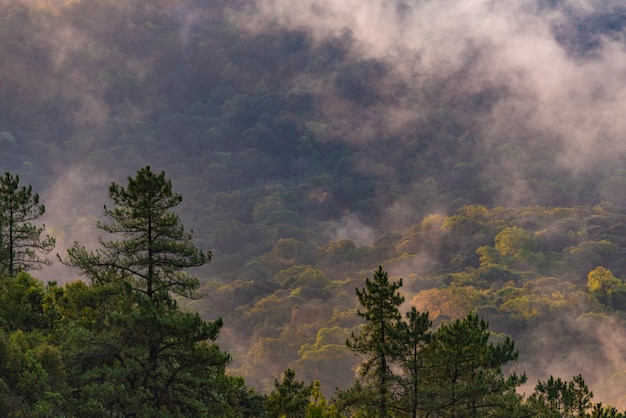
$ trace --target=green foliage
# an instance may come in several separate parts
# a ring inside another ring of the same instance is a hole
[[[410,311],[406,314],[406,321],[401,323],[400,327],[401,331],[400,341],[403,346],[400,364],[403,374],[400,380],[403,392],[402,397],[406,406],[400,407],[409,413],[413,418],[417,417],[419,408],[422,401],[421,396],[423,390],[421,386],[423,368],[427,366],[423,363],[422,353],[421,350],[429,343],[431,335],[429,331],[432,324],[428,312],[420,313],[413,306]]]
[[[274,391],[268,395],[265,401],[265,407],[270,418],[281,418],[285,417],[302,418],[306,418],[309,401],[309,397],[312,395],[313,385],[305,385],[303,382],[295,380],[295,371],[291,369],[286,369],[282,381],[275,380],[274,385]]]
[[[172,192],[171,182],[166,180],[164,173],[155,176],[148,167],[140,170],[135,178],[129,178],[128,187],[124,189],[113,182],[108,193],[116,205],[113,209],[105,209],[105,215],[114,223],[97,225],[104,231],[122,238],[117,241],[100,241],[103,248],[91,253],[77,244],[68,251],[68,263],[89,276],[92,287],[72,283],[65,290],[51,286],[45,308],[54,313],[57,323],[75,326],[66,328],[64,349],[67,357],[68,380],[73,389],[74,408],[80,416],[107,413],[113,416],[131,413],[140,416],[227,416],[236,402],[229,403],[222,392],[229,392],[244,403],[253,399],[230,385],[237,383],[225,376],[225,368],[231,358],[214,343],[222,326],[221,319],[211,322],[203,321],[198,314],[181,312],[171,294],[193,297],[199,282],[182,269],[204,264],[210,258],[191,244],[191,234],[185,232],[179,218],[170,210],[181,202],[182,197]]]
[[[404,273],[406,296],[438,322],[464,317],[470,308],[486,315],[496,330],[514,335],[528,357],[525,365],[543,369],[550,362],[538,348],[549,344],[564,362],[599,348],[600,333],[582,333],[560,316],[626,310],[626,292],[619,286],[610,288],[611,298],[601,303],[584,290],[589,271],[602,265],[618,278],[626,277],[626,223],[620,191],[624,183],[623,158],[570,173],[554,160],[560,157],[554,137],[522,123],[503,136],[484,123],[512,92],[504,86],[426,71],[414,89],[397,82],[396,71],[376,60],[363,60],[355,34],[330,32],[319,39],[301,29],[289,30],[273,25],[246,33],[245,12],[238,2],[171,0],[5,2],[0,7],[0,164],[4,170],[22,173],[58,207],[50,222],[71,241],[98,209],[98,179],[119,179],[129,168],[160,164],[185,191],[185,204],[176,207],[187,225],[192,225],[199,248],[213,248],[216,260],[192,273],[214,285],[203,287],[209,298],[192,302],[176,301],[208,318],[224,317],[231,346],[250,379],[259,382],[300,361],[307,364],[307,374],[317,370],[310,358],[342,358],[334,344],[317,344],[317,330],[356,327],[354,278],[380,264]],[[8,281],[2,297],[8,311],[1,315],[5,331],[48,332],[51,325],[57,339],[74,328],[96,333],[109,327],[107,314],[122,308],[106,293],[125,294],[124,286],[65,285],[43,290],[33,285]],[[575,55],[593,52],[595,42],[577,42],[579,38],[616,35],[622,26],[621,16],[591,5],[582,16],[574,16],[557,1],[544,10],[559,12],[576,39],[559,32],[559,44]],[[391,226],[397,235],[365,247],[336,233],[348,214],[384,235]],[[306,280],[292,281],[279,291],[273,277],[297,263],[316,270],[308,288]],[[103,385],[93,396],[124,396],[124,388]],[[612,361],[576,363],[611,375]],[[390,126],[387,110],[400,104],[408,110]],[[525,231],[522,241],[505,244],[506,232]],[[460,74],[471,74],[482,57],[474,57]],[[318,378],[334,385],[332,366]],[[100,270],[103,281],[116,280],[120,271],[106,273]],[[614,329],[624,326],[619,312],[615,312]],[[98,416],[97,408],[79,416]],[[552,342],[536,337],[547,331]],[[356,125],[351,115],[355,110],[360,116]]]
[[[307,406],[306,414],[304,418],[343,418],[343,415],[340,414],[335,406],[331,404],[328,404],[320,389],[320,381],[315,381],[311,390],[312,401]]]
[[[0,324],[6,329],[13,331],[20,330],[29,331],[40,328],[45,328],[50,325],[48,317],[45,314],[43,305],[46,293],[42,284],[27,273],[22,271],[15,276],[10,276],[0,280],[0,304],[2,307],[0,314]]]
[[[529,250],[533,250],[536,246],[535,241],[533,236],[523,229],[518,227],[507,227],[495,236],[495,248],[501,256],[510,256],[515,255],[518,251],[526,249]]]
[[[594,405],[592,402],[593,394],[589,389],[581,375],[577,375],[570,381],[564,381],[559,378],[555,378],[551,376],[548,380],[538,382],[535,388],[535,392],[528,398],[527,405],[535,416],[546,417],[596,417],[621,416],[619,415],[613,415],[616,411],[610,408],[603,408],[601,404]]]
[[[60,287],[55,283],[49,283],[43,302],[43,308],[47,317],[60,327],[71,326],[80,326],[89,329],[101,329],[105,322],[107,310],[114,309],[117,304],[112,300],[111,295],[119,291],[113,286],[90,286],[82,281],[73,281]]]
[[[20,329],[7,336],[4,332],[0,332],[0,407],[3,413],[9,416],[27,416],[40,417],[61,414],[64,404],[64,399],[68,395],[64,370],[60,352],[57,348],[46,343],[33,335],[24,334]]]
[[[309,380],[316,380],[325,376],[332,376],[332,380],[330,383],[335,388],[343,388],[348,387],[353,383],[354,377],[354,369],[357,365],[359,360],[346,346],[345,342],[350,336],[350,330],[337,326],[330,328],[322,327],[317,332],[314,343],[306,343],[301,346],[298,351],[299,358],[295,365],[297,370]]]
[[[502,368],[519,357],[512,340],[507,336],[493,341],[486,321],[471,313],[461,319],[441,324],[435,332],[429,331],[432,324],[428,313],[419,313],[414,307],[406,314],[406,321],[401,321],[397,308],[404,299],[396,292],[402,282],[389,283],[386,273],[379,267],[372,281],[366,279],[366,289],[356,292],[361,304],[368,308],[362,315],[366,320],[362,330],[374,329],[376,333],[371,335],[371,340],[352,336],[353,342],[347,341],[350,347],[366,357],[361,366],[364,379],[348,390],[340,391],[338,403],[341,408],[357,416],[371,414],[382,417],[389,416],[433,416],[444,417],[513,416],[520,410],[522,398],[515,390],[527,380],[525,375],[512,374],[505,376]]]
[[[611,271],[603,267],[599,266],[588,273],[587,280],[587,287],[590,293],[595,296],[600,300],[604,302],[607,302],[614,291],[623,284],[619,279],[614,277]]]
[[[108,317],[109,326],[101,332],[95,333],[80,332],[70,337],[67,349],[70,353],[68,366],[71,372],[68,378],[76,389],[75,396],[80,403],[97,402],[111,411],[122,413],[133,411],[138,414],[161,410],[168,411],[174,416],[210,416],[211,411],[220,411],[226,407],[225,402],[216,391],[219,387],[229,356],[212,343],[217,337],[221,322],[206,323],[196,314],[177,312],[171,307],[155,306],[146,297],[135,297],[131,297],[128,306],[111,313]],[[102,395],[94,397],[103,385],[114,390],[110,391],[102,389]],[[123,389],[123,395],[116,388]]]

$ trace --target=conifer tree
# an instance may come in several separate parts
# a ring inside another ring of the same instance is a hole
[[[365,289],[356,290],[357,297],[364,310],[358,310],[358,315],[365,319],[365,323],[359,335],[352,334],[352,339],[347,341],[347,345],[356,353],[365,355],[366,359],[361,367],[362,376],[370,381],[374,391],[378,406],[379,416],[383,418],[387,416],[388,406],[391,395],[390,390],[394,377],[391,366],[399,358],[401,350],[399,338],[401,316],[399,308],[405,298],[399,294],[398,290],[402,285],[402,279],[396,282],[390,282],[387,273],[379,266],[371,280],[367,277]]]
[[[306,385],[304,382],[295,380],[295,371],[291,369],[287,369],[284,373],[282,381],[274,380],[274,390],[266,399],[265,406],[270,418],[280,418],[284,417],[297,418],[304,418],[310,401],[309,399],[312,393],[313,385]]]
[[[39,203],[39,195],[32,192],[32,185],[19,187],[19,176],[7,173],[0,180],[0,264],[3,272],[12,276],[20,271],[35,270],[40,269],[42,265],[49,265],[52,261],[40,257],[38,253],[47,254],[55,247],[55,238],[46,235],[42,240],[41,235],[46,226],[37,226],[32,223],[41,217],[45,212],[45,206]]]
[[[547,381],[539,381],[535,387],[535,391],[525,400],[524,407],[526,407],[528,415],[543,417],[579,417],[602,418],[622,418],[626,416],[622,413],[619,413],[614,407],[593,402],[593,393],[586,384],[581,374],[573,377],[571,381],[565,381],[560,378],[555,378],[551,375]]]
[[[409,412],[412,418],[417,418],[421,392],[420,383],[421,371],[425,367],[421,350],[430,341],[430,335],[429,330],[432,324],[428,312],[419,313],[414,306],[407,314],[405,322],[401,322],[401,342],[403,347],[400,365],[403,374],[401,379],[403,383],[403,394],[404,404],[408,405],[404,409]]]
[[[228,380],[224,370],[231,358],[214,343],[222,325],[221,318],[211,322],[203,321],[197,313],[180,312],[173,295],[194,297],[199,284],[197,279],[185,272],[185,268],[200,266],[210,260],[210,255],[197,249],[191,241],[191,233],[185,232],[179,218],[172,210],[183,198],[172,191],[172,185],[163,172],[155,174],[146,166],[123,187],[113,183],[108,190],[114,205],[111,209],[105,206],[105,216],[111,223],[99,223],[98,228],[110,234],[111,240],[100,240],[101,248],[90,252],[77,243],[68,251],[68,258],[62,262],[79,270],[90,279],[93,287],[112,291],[104,326],[75,332],[75,342],[68,347],[70,363],[70,382],[81,389],[76,393],[77,407],[83,417],[92,411],[82,410],[82,399],[89,399],[100,407],[135,416],[220,416],[228,406],[221,392],[228,391]]]
[[[526,381],[525,375],[518,375],[514,373],[507,377],[503,375],[502,367],[509,362],[517,359],[518,353],[512,340],[507,337],[496,343],[491,342],[488,323],[471,312],[466,317],[441,326],[436,331],[422,352],[426,366],[422,371],[423,408],[428,416],[451,417],[514,416],[522,397],[516,393],[515,389]]]
[[[154,174],[149,166],[140,169],[134,178],[129,178],[126,189],[113,182],[109,189],[109,195],[115,206],[111,208],[104,207],[104,215],[111,223],[98,223],[98,228],[120,239],[115,240],[100,240],[101,248],[94,252],[90,252],[76,243],[68,252],[68,258],[65,262],[87,275],[94,281],[104,283],[114,280],[121,280],[131,287],[133,291],[145,295],[155,306],[170,298],[170,293],[187,297],[194,297],[199,284],[198,280],[187,273],[184,269],[203,265],[211,260],[211,253],[206,253],[196,248],[191,241],[192,233],[186,232],[177,214],[171,210],[182,202],[182,195],[173,192],[171,181],[165,178],[165,173]]]

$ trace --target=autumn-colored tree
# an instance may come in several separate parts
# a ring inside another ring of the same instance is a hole
[[[170,299],[172,294],[188,297],[193,297],[199,285],[198,279],[189,275],[184,269],[201,266],[211,260],[211,253],[206,253],[195,247],[191,240],[193,233],[186,232],[178,215],[172,211],[182,200],[182,196],[172,191],[172,182],[165,177],[165,173],[154,174],[149,166],[140,169],[135,177],[128,179],[128,184],[125,188],[113,182],[109,188],[109,196],[114,203],[114,207],[110,208],[105,207],[104,215],[112,223],[98,223],[98,228],[120,239],[100,240],[101,248],[92,253],[77,243],[68,250],[68,257],[65,263],[77,269],[88,276],[93,282],[104,283],[114,280],[122,281],[131,287],[133,291],[144,295],[155,305]]]
[[[595,296],[601,301],[606,303],[608,300],[612,292],[618,288],[622,283],[619,279],[615,277],[611,271],[601,266],[599,266],[588,273],[587,280],[587,287],[590,293]]]

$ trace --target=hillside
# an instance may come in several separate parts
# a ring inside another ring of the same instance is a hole
[[[475,312],[488,320],[493,331],[514,337],[522,354],[514,368],[528,372],[530,384],[553,375],[569,378],[581,372],[600,399],[623,408],[625,357],[621,352],[626,306],[626,199],[626,149],[623,117],[626,8],[617,1],[591,1],[584,5],[566,0],[523,2],[396,0],[349,1],[155,0],[2,0],[0,4],[0,170],[14,173],[40,193],[47,210],[44,220],[62,257],[75,240],[92,247],[97,241],[96,221],[102,218],[109,183],[123,181],[145,165],[164,171],[184,198],[179,213],[198,247],[213,252],[213,261],[196,271],[205,299],[179,302],[208,320],[225,320],[218,344],[234,358],[230,371],[263,392],[290,366],[305,381],[320,379],[325,393],[350,386],[359,360],[345,346],[345,341],[361,322],[355,292],[380,264],[394,277],[403,277],[406,304],[428,312],[437,324]],[[602,266],[620,281],[600,290],[588,282],[588,274]],[[35,276],[66,284],[77,277],[57,263]]]

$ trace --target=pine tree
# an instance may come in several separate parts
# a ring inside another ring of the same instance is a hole
[[[194,313],[180,312],[173,295],[195,297],[199,282],[183,269],[199,266],[210,260],[210,253],[206,254],[193,246],[190,233],[185,232],[179,218],[172,210],[183,198],[173,192],[171,183],[163,172],[157,175],[147,167],[141,169],[125,188],[113,183],[108,190],[115,207],[110,209],[105,206],[105,216],[111,223],[99,223],[98,227],[116,239],[100,241],[102,247],[94,251],[88,251],[77,243],[68,252],[68,258],[63,262],[78,269],[91,280],[92,287],[109,293],[105,325],[72,330],[73,342],[67,346],[71,384],[81,389],[76,392],[76,410],[85,415],[101,408],[138,416],[221,416],[228,405],[221,392],[230,390],[225,368],[231,358],[214,343],[222,325],[221,319],[207,323]],[[82,400],[89,400],[91,404],[83,404]]]
[[[507,337],[494,344],[490,340],[490,333],[488,329],[488,323],[471,312],[465,318],[440,326],[433,335],[431,340],[422,351],[426,367],[422,371],[422,387],[425,401],[423,406],[430,416],[445,417],[456,417],[512,416],[521,401],[521,397],[514,390],[526,381],[525,375],[519,376],[515,374],[505,377],[501,368],[506,364],[517,359],[518,353],[512,340]]]
[[[184,269],[203,265],[211,260],[211,253],[204,253],[191,242],[192,234],[185,231],[179,217],[171,210],[182,202],[182,196],[173,192],[171,181],[165,178],[165,173],[154,174],[149,166],[139,170],[135,178],[129,178],[126,189],[113,182],[109,189],[109,196],[114,203],[114,207],[109,209],[105,206],[104,216],[112,223],[98,223],[98,228],[112,235],[122,237],[118,240],[100,241],[102,248],[93,253],[76,243],[68,252],[68,259],[64,262],[76,268],[96,282],[104,283],[114,280],[121,280],[131,287],[133,291],[143,294],[156,305],[170,298],[170,293],[187,297],[194,297],[199,284],[198,280],[187,273]]]
[[[365,355],[366,359],[361,366],[361,372],[363,377],[370,381],[377,399],[379,415],[382,418],[386,417],[391,396],[390,388],[395,378],[392,371],[392,364],[400,357],[401,344],[399,344],[399,333],[401,317],[399,307],[405,299],[399,294],[398,290],[402,285],[402,279],[396,282],[390,282],[387,273],[379,266],[372,279],[366,279],[366,288],[356,291],[357,298],[364,310],[357,313],[366,320],[359,335],[352,334],[352,340],[347,340],[347,345],[356,353]]]
[[[415,307],[413,307],[406,315],[406,321],[401,323],[401,342],[403,346],[400,366],[403,373],[401,380],[403,383],[403,396],[404,402],[407,406],[403,408],[409,412],[412,418],[418,417],[418,409],[420,402],[421,389],[420,384],[421,371],[425,367],[421,351],[426,344],[430,341],[430,335],[429,330],[432,324],[428,312],[421,313],[417,311]]]
[[[295,371],[291,369],[287,369],[284,373],[283,380],[279,382],[278,380],[274,380],[274,391],[266,398],[265,407],[270,418],[280,418],[284,417],[297,418],[304,418],[306,414],[312,392],[313,385],[306,385],[304,382],[295,380]]]
[[[46,226],[37,226],[32,223],[41,217],[45,212],[45,206],[39,203],[39,195],[32,192],[32,185],[19,187],[19,176],[7,173],[0,180],[0,265],[3,272],[12,276],[20,271],[37,270],[43,265],[49,265],[52,261],[40,257],[38,253],[47,254],[55,247],[55,238],[46,235],[42,240],[41,235]]]
[[[548,380],[538,382],[533,393],[526,400],[523,406],[527,408],[527,414],[533,416],[550,418],[571,417],[610,418],[622,418],[626,415],[617,411],[614,407],[600,403],[592,403],[593,393],[589,389],[580,373],[570,381],[565,381],[560,378],[555,378],[551,375]]]

